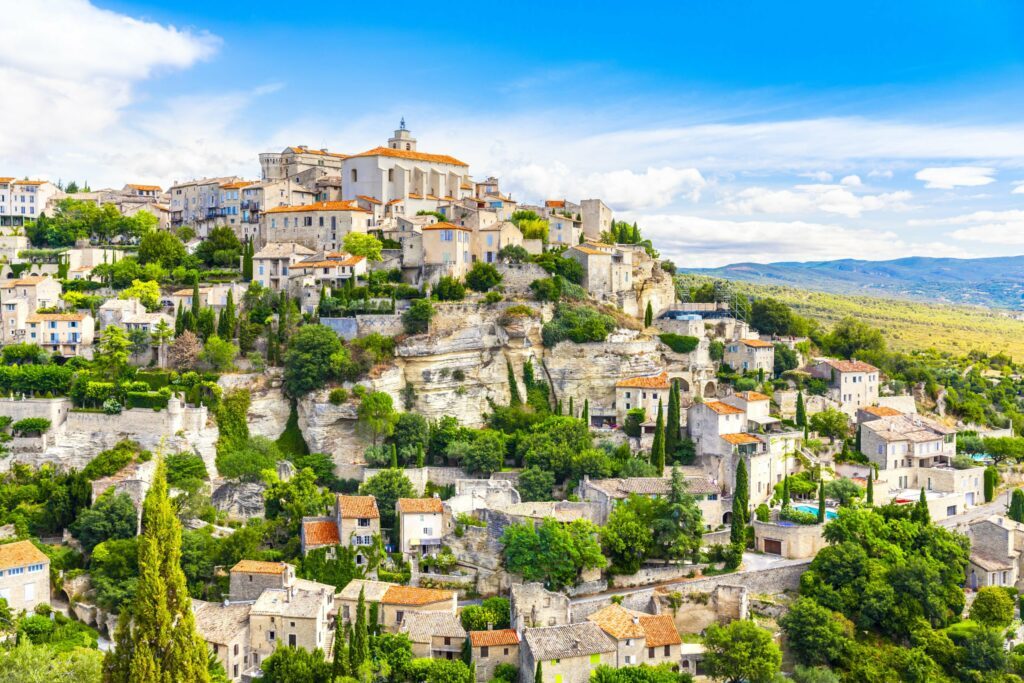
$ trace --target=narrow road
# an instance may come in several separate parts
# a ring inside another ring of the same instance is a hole
[[[937,522],[937,525],[949,528],[953,528],[961,524],[966,524],[996,514],[1004,514],[1008,508],[1011,494],[1010,489],[997,495],[993,501],[970,509],[963,513],[945,519]]]

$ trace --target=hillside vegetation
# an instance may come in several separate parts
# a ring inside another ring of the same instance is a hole
[[[844,317],[853,317],[881,330],[886,335],[890,349],[906,352],[931,348],[959,355],[978,349],[987,353],[1006,353],[1019,362],[1024,360],[1024,324],[996,311],[978,307],[960,306],[875,297],[846,295],[809,291],[786,286],[759,285],[733,281],[737,290],[745,292],[753,298],[770,297],[786,303],[801,315],[814,319],[829,327]],[[680,276],[688,282],[711,280],[702,276]]]

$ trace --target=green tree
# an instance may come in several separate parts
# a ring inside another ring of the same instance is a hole
[[[1024,491],[1018,488],[1014,490],[1011,496],[1011,501],[1008,512],[1008,517],[1014,521],[1020,523],[1024,523]]]
[[[544,683],[542,663],[539,659],[536,665],[534,676],[534,683]]]
[[[51,645],[43,644],[36,645],[28,638],[18,638],[16,646],[12,643],[9,648],[0,653],[0,679],[7,683],[41,683],[63,681],[78,683],[100,683],[103,679],[103,654],[97,650],[77,646],[68,651]]]
[[[462,467],[469,473],[488,477],[494,472],[500,471],[504,463],[505,452],[506,448],[504,436],[499,432],[492,430],[484,430],[479,432],[470,444],[461,463]]]
[[[818,490],[818,499],[817,522],[820,524],[824,524],[826,520],[826,511],[825,502],[826,498],[825,489],[825,482],[820,480]]]
[[[749,521],[749,498],[750,494],[749,485],[749,478],[744,458],[739,458],[736,467],[735,476],[734,499],[739,499],[741,503],[740,508],[742,510],[741,521],[741,525],[746,525]]]
[[[327,661],[322,651],[318,649],[313,651],[291,646],[281,646],[261,663],[262,676],[259,680],[263,683],[332,683],[333,677],[333,668],[331,663]],[[174,678],[182,681],[190,679]]]
[[[984,497],[986,503],[994,501],[995,496],[995,492],[997,484],[997,470],[991,466],[986,468],[983,475]]]
[[[246,242],[243,253],[242,277],[243,281],[250,282],[252,281],[254,272],[253,265],[255,250],[251,239]]]
[[[552,500],[552,493],[555,483],[554,473],[535,466],[524,469],[520,474],[517,487],[524,502],[541,501],[547,501]]]
[[[201,355],[201,359],[207,363],[217,372],[228,372],[234,368],[234,361],[238,354],[238,347],[229,341],[223,339],[216,335],[213,335],[209,337],[204,345]]]
[[[368,261],[377,262],[382,261],[382,255],[383,243],[378,239],[372,235],[354,232],[350,232],[345,237],[343,241],[343,248],[345,252],[354,256],[364,256]]]
[[[600,546],[595,539],[598,529],[589,521],[580,519],[564,525],[551,518],[547,518],[537,526],[526,524],[513,524],[506,528],[502,536],[503,554],[508,571],[522,575],[526,581],[543,581],[550,590],[558,590],[566,586],[575,585],[583,569],[604,567],[605,563]]]
[[[665,431],[663,410],[661,400],[659,399],[655,430],[652,445],[650,461],[659,475],[663,472],[665,464]]]
[[[416,496],[415,489],[410,481],[401,470],[389,469],[380,472],[366,480],[360,487],[359,491],[363,495],[373,495],[376,499],[381,518],[381,527],[393,530],[396,519],[395,514],[395,506],[399,498],[411,498]]]
[[[1014,602],[1006,590],[998,586],[986,586],[979,589],[976,597],[970,608],[970,619],[988,627],[999,628],[1005,628],[1012,622],[1014,615]]]
[[[107,680],[116,683],[126,682],[178,680],[202,683],[210,681],[207,665],[207,646],[197,632],[184,574],[181,568],[181,527],[175,516],[167,494],[166,467],[162,460],[158,464],[156,475],[143,503],[142,532],[138,541],[139,578],[134,600],[129,610],[122,611],[115,636],[116,648],[108,654],[104,666]]]
[[[403,327],[406,333],[412,335],[426,333],[429,329],[429,325],[434,313],[434,308],[430,301],[426,299],[417,299],[412,302],[409,308],[402,316]]]
[[[122,300],[138,299],[147,311],[151,312],[160,308],[160,288],[158,283],[154,281],[150,281],[144,282],[138,279],[134,279],[129,287],[121,291],[117,297]]]
[[[849,433],[849,417],[844,413],[834,408],[829,408],[822,412],[817,413],[810,418],[809,424],[810,428],[819,434],[829,438],[831,443],[835,443],[835,440],[845,438]]]
[[[510,406],[515,407],[522,405],[522,399],[519,390],[518,384],[516,380],[511,360],[507,359],[507,371],[510,396]]]
[[[186,249],[180,239],[171,233],[161,230],[148,232],[139,242],[138,259],[141,264],[158,263],[165,269],[170,270],[180,265],[187,255]]]
[[[730,543],[740,545],[746,548],[747,540],[747,526],[745,520],[747,511],[742,508],[743,504],[740,497],[734,495],[732,506],[732,519],[730,527]]]
[[[242,251],[242,245],[230,226],[221,226],[211,229],[207,237],[196,247],[195,256],[208,266],[239,268]]]
[[[666,457],[671,457],[674,463],[676,462],[679,454],[681,427],[681,401],[678,382],[673,381],[671,385],[668,404],[665,437],[665,449]]]
[[[780,649],[773,641],[770,633],[747,620],[736,620],[725,626],[713,624],[706,630],[704,642],[706,650],[704,661],[704,669],[711,678],[722,679],[731,683],[771,683],[780,669],[782,657]]]
[[[653,321],[653,310],[652,305],[650,301],[648,301],[645,312],[644,317],[644,324],[645,328],[650,327]]]
[[[371,436],[373,445],[377,445],[379,439],[390,437],[394,430],[398,417],[394,408],[391,396],[384,392],[370,392],[365,394],[361,400],[358,410],[358,421],[357,426],[362,432]]]
[[[305,325],[292,337],[284,357],[284,387],[290,396],[299,397],[322,387],[339,372],[339,362],[345,355],[345,349],[340,339],[330,328],[320,325]]]
[[[815,600],[804,597],[795,601],[787,613],[778,621],[785,631],[790,649],[800,663],[807,665],[833,665],[843,660],[852,644],[852,624],[843,617],[818,604]]]
[[[109,326],[104,329],[97,346],[97,351],[93,366],[101,376],[109,381],[117,382],[124,373],[127,367],[130,349],[130,342],[120,327]]]
[[[798,391],[795,420],[798,427],[803,427],[807,425],[806,410],[802,391]]]
[[[136,510],[129,495],[125,493],[115,494],[114,489],[110,488],[97,498],[92,507],[81,511],[74,523],[68,529],[82,545],[85,552],[90,552],[100,543],[107,540],[131,538],[135,536],[137,523]]]
[[[460,301],[465,298],[465,287],[457,278],[450,276],[442,276],[438,281],[434,289],[434,295],[441,301]]]
[[[873,466],[870,466],[867,478],[866,501],[868,505],[874,505],[874,481],[876,474]]]
[[[583,411],[581,415],[581,419],[584,424],[589,428],[590,424],[589,407],[589,398],[585,398]]]
[[[881,331],[858,319],[851,317],[845,317],[837,323],[822,341],[822,346],[827,353],[845,358],[851,358],[866,352],[885,352],[885,338]]]
[[[353,628],[349,644],[349,664],[351,672],[357,672],[369,656],[369,640],[366,619],[366,610],[364,590],[361,588],[357,603],[355,624]]]
[[[751,304],[750,321],[751,326],[763,334],[775,336],[791,335],[794,327],[794,316],[789,306],[783,302],[770,298],[760,298]]]
[[[487,291],[501,283],[502,277],[494,265],[481,261],[477,261],[466,275],[465,280],[466,285],[471,289],[478,292],[483,292]]]

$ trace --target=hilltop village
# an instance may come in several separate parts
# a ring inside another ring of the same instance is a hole
[[[475,180],[466,161],[424,151],[403,122],[381,146],[351,154],[298,146],[259,155],[259,179],[224,177],[183,180],[167,188],[130,182],[119,189],[0,177],[0,538],[0,628],[21,648],[38,647],[81,668],[80,679],[123,681],[146,654],[174,680],[608,683],[775,680],[781,670],[799,681],[1021,680],[1016,590],[1024,583],[1024,498],[1013,462],[1024,454],[1014,395],[973,415],[961,394],[897,371],[877,332],[852,319],[824,331],[776,301],[751,299],[726,283],[687,284],[636,223],[621,221],[601,198],[512,198],[495,177]],[[972,364],[995,388],[1013,376],[1013,365],[980,356]]]

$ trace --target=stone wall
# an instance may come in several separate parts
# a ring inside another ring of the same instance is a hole
[[[0,416],[10,416],[13,422],[28,418],[44,418],[50,420],[52,427],[58,427],[63,424],[71,407],[71,400],[67,398],[46,399],[36,398],[17,399],[13,398],[0,398]]]
[[[355,319],[357,323],[357,336],[363,337],[373,333],[380,334],[386,336],[396,336],[404,333],[401,314],[398,313],[394,314],[357,315]]]
[[[546,590],[539,582],[513,585],[510,592],[511,625],[520,633],[524,627],[543,627],[569,624],[571,615],[570,600],[565,594]]]
[[[356,318],[352,317],[319,317],[319,323],[331,329],[340,338],[346,340],[350,340],[358,336],[358,324]]]
[[[402,471],[411,482],[419,495],[423,495],[428,481],[440,486],[454,485],[459,480],[469,479],[469,475],[461,468],[449,467],[426,467],[422,468],[407,468]],[[363,482],[383,470],[379,468],[364,468],[362,477]]]
[[[504,263],[499,263],[495,266],[502,277],[502,285],[507,293],[523,293],[528,292],[530,283],[537,279],[549,277],[549,273],[535,263],[512,264]]]
[[[635,573],[630,575],[616,575],[611,578],[611,586],[615,588],[630,588],[648,586],[657,583],[676,580],[699,574],[707,565],[669,565],[653,567],[643,567]]]

